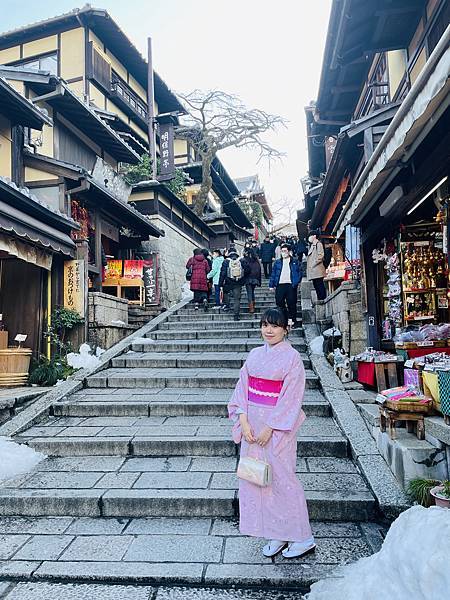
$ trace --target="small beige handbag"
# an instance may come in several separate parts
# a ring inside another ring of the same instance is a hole
[[[240,458],[237,470],[237,476],[241,479],[245,480],[255,485],[262,487],[267,487],[271,485],[272,481],[272,467],[267,461],[265,449],[264,452],[265,461],[248,456],[242,457]]]

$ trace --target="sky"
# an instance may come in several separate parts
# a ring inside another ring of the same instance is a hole
[[[155,68],[173,91],[188,92],[194,89],[218,89],[238,95],[247,106],[282,116],[287,120],[287,127],[265,137],[275,147],[287,154],[279,163],[257,162],[258,152],[239,149],[229,149],[221,153],[220,158],[233,178],[259,173],[271,205],[289,204],[296,210],[300,208],[302,195],[300,180],[308,171],[304,107],[317,96],[331,0],[152,0],[98,0],[93,6],[107,9],[139,50],[146,56],[146,37],[152,37]],[[0,32],[66,12],[83,5],[83,1],[69,0],[0,0],[1,15]]]

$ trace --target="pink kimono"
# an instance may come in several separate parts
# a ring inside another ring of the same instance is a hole
[[[228,407],[230,418],[234,421],[233,438],[236,443],[241,443],[241,456],[249,455],[268,461],[272,467],[273,482],[271,486],[263,488],[239,479],[240,529],[241,534],[270,539],[301,542],[312,537],[304,491],[296,475],[297,443],[297,432],[306,417],[301,407],[305,385],[304,367],[299,353],[287,341],[271,346],[267,344],[251,351],[240,373],[240,377]],[[264,450],[257,444],[248,444],[242,435],[239,417],[240,413],[245,413],[256,437],[266,425],[273,429],[273,435]]]

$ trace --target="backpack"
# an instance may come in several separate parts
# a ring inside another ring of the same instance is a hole
[[[324,256],[323,263],[326,269],[327,268],[328,268],[331,262],[332,258],[332,249],[329,247],[325,247],[324,250]]]
[[[234,281],[238,281],[243,278],[244,273],[241,261],[238,257],[235,259],[229,259],[228,270],[228,278]]]
[[[186,271],[186,279],[187,281],[191,281],[192,277],[193,270],[191,265]]]

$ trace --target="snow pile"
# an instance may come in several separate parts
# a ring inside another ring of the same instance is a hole
[[[45,454],[40,453],[25,445],[20,445],[7,438],[0,437],[0,481],[7,480],[26,473],[30,471],[42,460],[46,458]]]
[[[185,282],[182,287],[181,294],[181,300],[188,299],[190,300],[193,299],[194,293],[190,290],[190,286],[189,282]]]
[[[386,599],[405,600],[442,600],[449,597],[450,583],[450,569],[448,564],[450,553],[450,510],[436,507],[426,509],[420,506],[414,506],[400,515],[392,525],[380,550],[377,554],[360,560],[339,570],[336,574],[336,578],[325,579],[313,585],[310,594],[306,595],[308,600],[376,600]]]
[[[324,339],[322,335],[314,338],[310,343],[310,350],[312,354],[323,354],[323,347]]]
[[[69,353],[67,356],[67,362],[72,368],[76,369],[80,369],[87,368],[89,369],[97,367],[100,363],[100,357],[105,351],[98,347],[94,355],[92,352],[91,347],[85,343],[80,346],[79,353]]]

